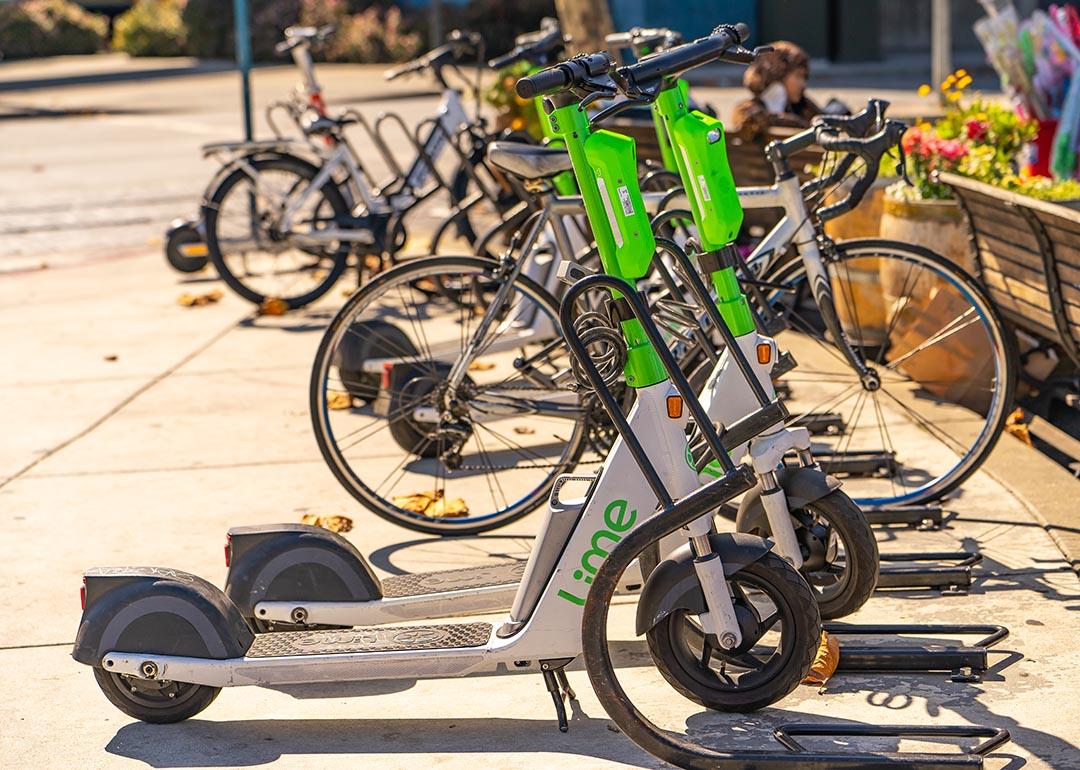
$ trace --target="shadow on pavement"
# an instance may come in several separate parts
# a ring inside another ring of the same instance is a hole
[[[137,760],[156,768],[201,767],[248,767],[268,764],[289,755],[382,754],[487,754],[500,748],[517,753],[550,752],[579,755],[587,760],[606,759],[646,767],[664,766],[639,750],[630,741],[608,729],[609,720],[603,715],[591,718],[575,703],[569,733],[560,733],[554,720],[445,718],[253,720],[218,722],[195,720],[165,727],[136,722],[122,727],[105,748],[110,754]]]

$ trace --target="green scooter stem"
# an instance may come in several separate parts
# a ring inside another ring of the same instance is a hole
[[[626,282],[630,291],[634,291],[636,281],[648,273],[655,249],[655,242],[638,183],[636,151],[633,139],[606,130],[592,131],[586,114],[572,95],[560,94],[544,100],[544,108],[553,134],[564,142],[571,159],[577,183],[605,272]],[[639,388],[665,381],[668,377],[656,350],[651,346],[637,318],[620,322],[629,349],[624,372],[629,387]]]
[[[699,111],[689,109],[688,86],[685,80],[678,79],[665,84],[653,105],[653,113],[664,130],[662,135],[670,139],[677,168],[685,190],[704,253],[716,252],[728,246],[735,240],[743,220],[743,213],[726,153],[724,128],[720,121]],[[737,338],[755,332],[753,316],[732,265],[728,265],[712,272],[711,278],[717,297],[716,302],[726,323]]]

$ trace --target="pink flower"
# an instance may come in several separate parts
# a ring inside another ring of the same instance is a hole
[[[967,154],[967,147],[959,141],[955,140],[944,140],[939,143],[937,150],[940,155],[945,159],[954,163],[964,158]]]
[[[970,140],[978,142],[986,138],[989,130],[989,126],[987,122],[979,120],[973,118],[968,121],[965,126],[967,136]]]

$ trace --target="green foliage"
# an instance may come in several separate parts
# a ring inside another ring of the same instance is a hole
[[[0,50],[8,58],[96,53],[104,47],[108,26],[105,16],[90,13],[71,0],[17,0],[0,6]]]
[[[186,32],[181,15],[184,0],[137,0],[133,7],[115,19],[112,48],[134,56],[179,56],[185,52]]]
[[[515,91],[516,81],[528,74],[531,68],[528,62],[519,62],[497,72],[493,82],[484,93],[484,100],[496,110],[499,129],[508,128],[515,131],[524,130],[537,140],[543,139],[543,130],[534,100],[520,98]]]

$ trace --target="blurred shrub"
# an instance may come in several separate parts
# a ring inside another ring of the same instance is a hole
[[[336,32],[318,54],[323,60],[349,62],[379,62],[406,59],[415,55],[420,48],[421,38],[409,30],[401,11],[393,6],[342,0],[251,0],[251,21],[253,56],[258,61],[277,61],[281,58],[273,51],[286,27],[298,23],[318,26],[328,24],[336,25]],[[206,58],[235,58],[232,3],[224,0],[187,0],[181,15],[187,34],[187,53]]]
[[[186,32],[181,15],[185,0],[136,0],[134,6],[115,19],[112,47],[133,56],[177,56],[185,53]]]
[[[342,20],[337,31],[329,42],[328,59],[339,62],[374,62],[403,61],[412,58],[420,52],[422,42],[418,33],[406,31],[402,21],[402,13],[398,7],[391,7],[384,13],[373,7],[363,12],[351,15]]]
[[[187,52],[191,55],[204,58],[235,59],[233,5],[230,0],[188,0],[182,11],[182,20],[187,32]],[[273,48],[282,38],[282,33],[285,28],[298,22],[303,0],[250,0],[253,57],[258,61],[275,61],[279,59]]]
[[[9,58],[96,53],[105,47],[108,23],[104,16],[90,13],[71,0],[16,0],[12,3],[0,4],[0,53]]]

